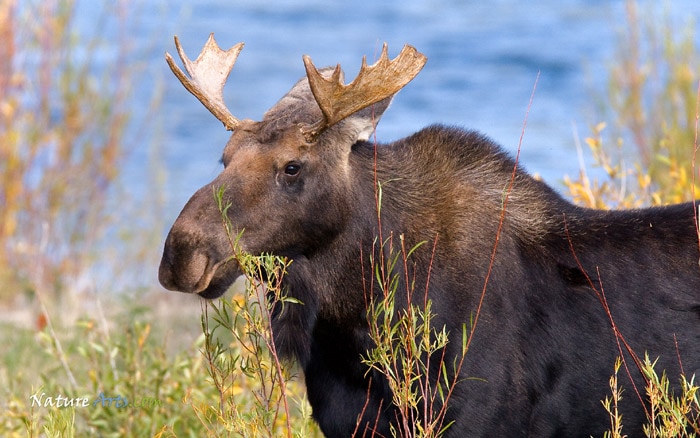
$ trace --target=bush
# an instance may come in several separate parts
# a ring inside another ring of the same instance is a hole
[[[597,122],[592,129],[592,135],[585,140],[595,161],[595,166],[602,171],[602,179],[590,179],[583,163],[577,179],[565,178],[565,185],[573,200],[582,205],[597,208],[635,207],[684,202],[695,198],[699,184],[694,177],[694,169],[697,129],[700,53],[695,45],[694,24],[690,23],[684,27],[672,22],[667,14],[661,21],[657,10],[650,9],[648,14],[640,18],[636,1],[628,1],[626,20],[618,39],[615,61],[610,68],[608,94],[600,98],[600,117],[607,122]],[[685,29],[680,37],[676,28]],[[634,157],[635,162],[629,163],[628,157]]]
[[[125,62],[130,53],[130,26],[134,20],[121,2],[94,3],[95,17],[102,25],[80,33],[76,24],[76,2],[71,0],[29,1],[3,0],[0,4],[0,124],[0,276],[0,303],[19,306],[63,304],[66,312],[81,309],[81,295],[92,290],[95,277],[108,270],[110,283],[116,287],[118,274],[137,270],[145,250],[132,244],[128,249],[128,257],[109,258],[107,254],[125,251],[128,239],[119,228],[122,219],[128,215],[132,236],[141,232],[132,225],[145,219],[150,209],[131,208],[119,191],[119,175],[126,156],[135,124],[130,118],[133,104],[131,92],[139,65]],[[120,245],[113,245],[117,239],[125,241]],[[148,236],[158,235],[149,231]]]

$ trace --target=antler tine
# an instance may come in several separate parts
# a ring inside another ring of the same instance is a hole
[[[396,58],[389,60],[387,44],[385,43],[379,60],[371,66],[367,66],[366,57],[363,57],[362,65],[357,77],[349,85],[344,85],[341,76],[340,65],[337,65],[331,76],[327,78],[320,73],[313,64],[310,57],[306,55],[303,58],[311,90],[323,114],[323,119],[311,125],[302,126],[302,132],[308,142],[313,142],[324,130],[354,113],[395,94],[416,76],[426,63],[427,58],[410,45],[405,45]]]
[[[239,124],[239,120],[230,113],[223,100],[223,88],[240,52],[244,46],[242,42],[237,44],[226,51],[221,50],[211,33],[202,51],[194,62],[189,60],[181,46],[178,37],[174,37],[176,48],[186,70],[190,77],[188,78],[185,74],[175,63],[171,55],[166,52],[165,57],[168,64],[175,75],[187,90],[195,96],[215,117],[223,123],[227,130],[231,131]]]

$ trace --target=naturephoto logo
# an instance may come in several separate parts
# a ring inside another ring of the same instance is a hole
[[[30,396],[31,407],[46,407],[61,408],[74,407],[78,408],[97,407],[108,407],[124,409],[133,409],[157,407],[162,406],[162,402],[158,399],[153,397],[138,397],[131,400],[126,397],[119,395],[108,397],[101,391],[97,397],[90,396],[80,397],[68,397],[61,394],[53,395],[48,395],[44,392],[38,393],[38,392]]]

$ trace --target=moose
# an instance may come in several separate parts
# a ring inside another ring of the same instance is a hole
[[[637,437],[648,420],[644,378],[634,359],[647,353],[675,384],[679,376],[700,376],[700,270],[696,203],[630,210],[608,211],[583,208],[568,202],[549,186],[526,173],[509,154],[479,132],[435,124],[387,145],[375,140],[375,126],[395,94],[416,76],[428,59],[408,44],[391,60],[385,44],[380,58],[369,67],[364,58],[357,78],[346,85],[341,67],[317,69],[307,55],[302,58],[307,74],[258,121],[235,118],[223,102],[223,87],[244,43],[223,51],[211,35],[196,61],[188,60],[176,36],[175,43],[187,74],[165,53],[173,73],[232,133],[223,151],[223,171],[189,199],[166,238],[158,279],[166,289],[196,294],[208,300],[222,296],[240,274],[213,192],[222,187],[223,201],[232,206],[223,213],[240,237],[240,249],[251,254],[273,254],[292,260],[281,286],[299,302],[273,314],[272,325],[277,352],[301,367],[314,419],[327,437],[388,436],[400,429],[398,415],[386,377],[361,361],[374,345],[368,329],[367,293],[381,294],[371,262],[384,254],[377,236],[399,236],[412,251],[409,263],[396,263],[396,302],[407,307],[411,284],[424,285],[434,313],[432,325],[449,333],[450,340],[440,354],[448,374],[463,348],[463,330],[478,313],[478,324],[469,339],[469,349],[445,409],[445,437],[497,436],[570,437],[602,436],[611,422],[601,403],[610,392],[609,382],[618,356],[625,360],[627,372],[621,373],[620,384],[627,391],[618,404],[626,434]]]

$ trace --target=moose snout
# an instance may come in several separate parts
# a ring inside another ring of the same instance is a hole
[[[204,298],[215,298],[222,295],[240,274],[240,269],[237,262],[219,245],[214,241],[205,239],[202,233],[194,232],[186,227],[181,226],[183,222],[177,220],[166,239],[158,274],[161,285],[168,290],[198,294]]]

